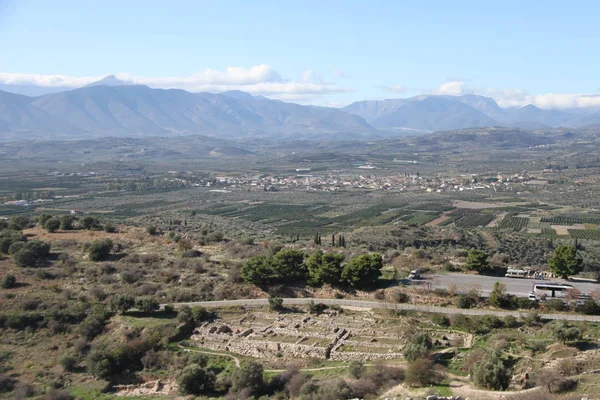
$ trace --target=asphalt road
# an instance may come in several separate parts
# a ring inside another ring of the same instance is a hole
[[[497,311],[481,309],[464,309],[449,307],[439,307],[409,304],[399,304],[384,302],[358,300],[336,299],[296,298],[283,298],[283,305],[305,305],[312,301],[316,303],[322,303],[328,305],[350,306],[354,307],[416,311],[423,312],[441,313],[451,315],[459,314],[470,315],[494,315],[501,317],[510,315],[518,317],[523,313],[516,311]],[[185,305],[192,306],[215,307],[238,306],[244,306],[248,307],[268,305],[268,299],[240,299],[232,300],[178,303],[172,305],[179,307]],[[588,316],[573,314],[540,314],[542,319],[577,321],[600,322],[600,316]]]
[[[439,275],[426,276],[417,282],[421,284],[429,284],[434,288],[448,288],[450,284],[454,284],[458,292],[463,292],[475,288],[484,296],[488,296],[496,282],[500,282],[506,285],[507,292],[513,295],[521,297],[527,297],[532,288],[534,282],[556,282],[568,284],[579,290],[580,292],[589,294],[595,289],[600,289],[600,284],[589,282],[581,282],[567,281],[559,279],[545,280],[538,280],[519,278],[511,278],[461,274],[443,274]]]

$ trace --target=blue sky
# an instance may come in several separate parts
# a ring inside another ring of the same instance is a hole
[[[43,86],[76,87],[108,74],[157,87],[177,87],[193,91],[238,89],[291,101],[325,105],[344,105],[356,100],[402,97],[423,93],[453,94],[476,93],[492,96],[503,105],[580,106],[599,100],[592,96],[600,87],[600,31],[598,27],[599,1],[392,1],[324,0],[230,1],[44,0],[0,0],[0,83],[30,83]]]

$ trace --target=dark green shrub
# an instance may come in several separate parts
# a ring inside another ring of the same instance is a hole
[[[268,301],[269,303],[269,309],[272,311],[276,311],[278,312],[283,310],[284,308],[283,303],[283,299],[279,297],[269,297]]]
[[[7,393],[13,391],[13,390],[15,386],[15,380],[5,375],[1,374],[0,375],[0,393]]]
[[[23,249],[18,251],[12,255],[13,262],[20,267],[35,267],[37,263],[37,260],[34,252],[27,249]]]
[[[61,227],[61,223],[59,219],[55,218],[50,218],[44,223],[44,227],[47,231],[52,233],[56,231]]]
[[[310,314],[314,314],[318,315],[324,312],[328,307],[328,306],[322,303],[314,303],[314,301],[310,301],[308,305],[308,310]]]
[[[1,287],[5,289],[10,289],[15,287],[17,283],[16,277],[15,276],[11,274],[6,274],[2,279],[1,283]]]
[[[252,394],[260,394],[266,386],[263,377],[263,366],[256,362],[249,362],[244,364],[232,374],[232,390],[235,392],[247,391]]]
[[[416,333],[410,340],[404,348],[403,351],[404,358],[411,363],[420,358],[425,358],[429,357],[430,351],[433,347],[432,341],[429,335],[424,333]]]
[[[395,289],[390,292],[390,296],[391,300],[397,303],[406,303],[410,301],[410,296],[406,293],[404,292],[400,289]]]
[[[517,318],[511,315],[507,315],[509,316],[504,317],[504,326],[506,326],[508,328],[515,328],[519,326],[519,322],[518,322]]]
[[[450,320],[446,315],[442,314],[437,314],[437,313],[432,315],[432,322],[440,326],[446,327],[450,326]]]
[[[525,297],[514,297],[513,299],[514,307],[512,308],[519,309],[533,309],[537,308],[537,303]]]
[[[579,308],[578,311],[586,315],[596,315],[600,314],[600,307],[596,301],[592,298],[587,298],[584,302]]]
[[[567,306],[563,300],[561,299],[553,298],[555,299],[549,299],[544,302],[543,301],[543,306],[544,310],[551,311],[563,311],[567,309]]]
[[[477,304],[477,299],[470,295],[460,294],[456,299],[456,303],[457,307],[465,309],[473,308],[472,307]]]
[[[170,314],[174,313],[175,309],[173,305],[171,304],[166,304],[163,309],[164,313],[166,314]]]
[[[193,364],[185,367],[177,376],[177,384],[180,393],[184,395],[192,394],[197,395],[213,392],[216,381],[216,376],[212,371],[202,368],[198,365]]]
[[[495,351],[488,351],[481,361],[477,363],[472,367],[471,373],[474,383],[478,386],[490,390],[506,390],[510,384],[511,372],[504,362],[501,358],[499,353]]]
[[[135,304],[135,299],[131,295],[127,294],[117,294],[112,297],[110,301],[110,309],[115,312],[124,313],[133,308]]]
[[[59,360],[59,364],[63,367],[65,371],[69,371],[70,372],[74,371],[78,363],[76,358],[70,355],[66,354],[62,356],[61,356]]]
[[[348,364],[348,373],[351,377],[355,379],[359,379],[366,369],[362,361],[354,360]]]
[[[110,223],[105,223],[104,227],[104,231],[108,233],[113,233],[117,232],[117,227],[114,225]]]
[[[154,312],[160,308],[159,302],[153,297],[142,297],[137,299],[135,303],[137,309],[143,312],[148,313]]]
[[[69,215],[65,215],[60,218],[60,229],[63,230],[73,230],[74,228],[74,223],[75,219],[73,216]]]
[[[98,229],[100,227],[100,223],[98,219],[94,217],[90,216],[85,216],[81,222],[81,225],[83,229],[90,230]]]
[[[101,240],[97,240],[92,243],[88,250],[89,257],[91,261],[101,261],[106,259],[110,254],[113,244],[110,239],[103,239]]]

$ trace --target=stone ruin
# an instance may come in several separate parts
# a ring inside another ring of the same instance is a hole
[[[291,314],[282,314],[274,317],[273,314],[256,312],[247,314],[237,321],[225,323],[220,321],[206,323],[195,329],[191,339],[191,345],[217,351],[224,351],[257,358],[284,358],[288,359],[313,358],[344,361],[359,360],[368,361],[397,359],[402,358],[402,350],[408,338],[401,333],[383,333],[375,328],[376,320],[368,316],[348,318],[337,318],[332,314],[323,314],[319,316],[299,316]],[[446,336],[433,339],[441,346],[450,346],[451,339]]]

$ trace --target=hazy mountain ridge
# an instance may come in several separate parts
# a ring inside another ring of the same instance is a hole
[[[110,85],[100,84],[69,91],[32,97],[0,92],[0,131],[2,139],[73,138],[79,139],[109,136],[140,136],[159,135],[168,136],[200,134],[232,138],[250,135],[286,138],[306,137],[329,134],[343,138],[347,135],[352,138],[378,138],[378,132],[361,118],[334,108],[305,106],[257,97],[241,92],[226,92],[221,94],[203,93],[192,93],[176,89],[154,89],[141,85],[130,85],[125,82],[107,78]]]
[[[531,129],[554,128],[558,127],[577,128],[600,123],[600,110],[570,109],[561,110],[555,109],[541,109],[532,105],[510,108],[502,108],[491,98],[483,96],[470,94],[460,96],[438,95],[422,95],[404,99],[390,99],[378,101],[359,101],[341,109],[343,110],[358,115],[378,129],[394,129],[407,128],[425,130],[429,132],[487,126],[501,126]]]
[[[492,98],[471,94],[459,96],[439,95],[422,95],[406,98],[356,102],[342,109],[294,104],[234,90],[221,93],[193,93],[178,89],[155,89],[119,79],[112,75],[78,89],[32,97],[0,91],[0,140],[37,139],[83,139],[107,137],[127,137],[204,135],[227,138],[253,138],[329,140],[366,140],[390,136],[497,126],[528,129],[577,128],[600,124],[600,109],[543,109],[530,105],[524,107],[502,108]]]

